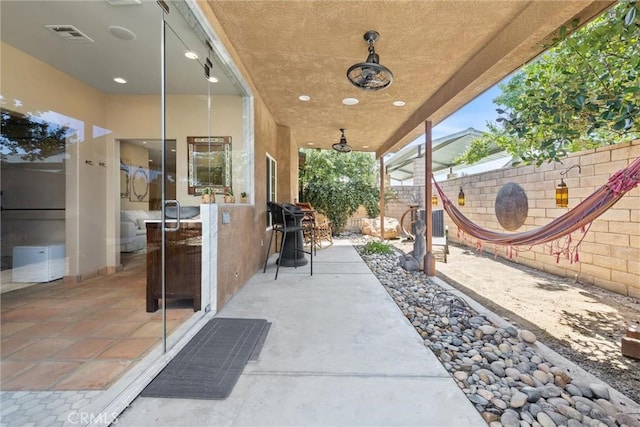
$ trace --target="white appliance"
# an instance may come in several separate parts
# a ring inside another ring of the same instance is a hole
[[[65,248],[64,244],[50,244],[48,245],[39,245],[19,246],[13,247],[13,263],[12,278],[14,282],[47,282],[64,277],[65,265]]]

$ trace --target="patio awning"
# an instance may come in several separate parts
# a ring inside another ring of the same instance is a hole
[[[465,152],[473,141],[484,133],[473,128],[469,128],[465,130],[433,140],[433,170],[434,174],[440,171],[451,169],[455,171],[478,166],[504,158],[504,164],[511,162],[511,156],[497,146],[491,148],[488,156],[473,165],[457,164],[454,160]],[[387,172],[390,175],[392,180],[401,181],[413,180],[414,172],[413,164],[415,159],[424,157],[425,148],[423,144],[409,146],[394,155],[386,162]]]

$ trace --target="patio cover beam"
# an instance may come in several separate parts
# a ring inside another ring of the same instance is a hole
[[[425,210],[425,224],[426,252],[424,258],[424,273],[429,276],[435,276],[436,272],[435,265],[435,258],[432,251],[432,205],[431,201],[432,195],[432,187],[431,182],[432,170],[432,122],[428,119],[425,123]]]
[[[384,243],[384,225],[385,205],[384,201],[385,187],[385,177],[384,158],[380,156],[380,169],[379,173],[380,177],[380,192],[379,196],[380,216],[380,241]]]

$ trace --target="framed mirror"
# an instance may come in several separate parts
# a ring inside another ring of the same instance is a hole
[[[232,183],[231,170],[231,136],[213,137],[199,137],[187,136],[188,156],[188,194],[193,195],[200,195],[205,188],[212,188],[215,193],[223,193],[225,187],[231,188]]]

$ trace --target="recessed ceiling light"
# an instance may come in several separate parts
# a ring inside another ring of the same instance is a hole
[[[147,142],[146,141],[142,141],[142,144],[147,144]]]
[[[133,40],[136,38],[136,34],[132,31],[124,27],[113,25],[108,27],[108,30],[113,36],[122,40]]]
[[[401,107],[406,105],[407,104],[403,101],[399,100],[398,101],[394,101],[393,104],[394,106]]]
[[[367,145],[363,145],[363,148],[369,148],[369,146]]]
[[[311,145],[315,145],[315,143],[313,142],[309,142],[306,144]]]
[[[113,79],[114,81],[115,82],[121,84],[126,84],[127,82],[124,78],[118,77],[117,77]]]
[[[171,152],[176,152],[176,149],[171,149]]]
[[[310,96],[306,95],[301,95],[297,98],[301,101],[304,101],[305,102],[310,100],[311,99]]]
[[[346,98],[342,100],[342,101],[344,105],[355,105],[359,103],[359,100],[355,98]]]
[[[193,60],[198,59],[198,54],[192,51],[185,51],[184,54],[185,57]]]
[[[209,76],[208,81],[212,83],[216,83],[220,81],[215,77],[213,76]]]

